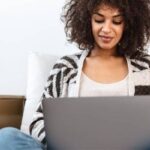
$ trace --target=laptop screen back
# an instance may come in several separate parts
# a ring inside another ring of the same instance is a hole
[[[148,139],[150,142],[150,97],[146,96],[140,96],[138,97],[99,97],[95,98],[91,97],[85,98],[72,98],[44,99],[43,102],[44,118],[48,145],[52,147],[57,150],[129,150],[139,146]]]

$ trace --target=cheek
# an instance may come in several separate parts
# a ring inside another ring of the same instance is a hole
[[[123,34],[124,30],[124,28],[122,27],[118,28],[116,28],[116,34],[118,38],[121,38]]]
[[[92,29],[93,35],[95,35],[95,36],[99,34],[101,28],[100,25],[95,25],[91,27],[93,28]]]
[[[93,34],[95,34],[100,31],[101,25],[96,23],[93,21],[91,22],[92,30]]]
[[[120,35],[122,36],[124,31],[124,25],[122,25],[119,30]]]

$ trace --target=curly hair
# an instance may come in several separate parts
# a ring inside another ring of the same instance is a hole
[[[125,23],[125,29],[121,40],[117,47],[118,54],[120,52],[121,52],[126,55],[131,57],[134,56],[139,56],[139,52],[146,52],[146,48],[145,47],[148,42],[149,42],[150,36],[150,0],[69,0],[69,2],[67,2],[63,8],[63,13],[61,16],[62,21],[65,23],[65,28],[66,36],[68,37],[68,41],[77,43],[78,47],[82,50],[87,49],[93,50],[95,41],[92,32],[91,22],[91,18],[93,13],[99,5],[104,4],[105,4],[114,8],[118,8],[123,14],[124,19]]]

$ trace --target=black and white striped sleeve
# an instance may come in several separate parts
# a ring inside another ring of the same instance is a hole
[[[62,76],[61,69],[57,67],[54,67],[51,72],[49,77],[48,78],[41,100],[34,115],[33,120],[30,126],[30,132],[31,136],[44,144],[46,144],[45,135],[44,124],[43,111],[42,102],[43,98],[50,98],[59,97],[61,93],[62,83],[63,81]]]
[[[64,56],[66,57],[62,57],[59,61],[58,59],[57,63],[56,63],[51,71],[47,81],[46,85],[44,89],[43,95],[41,99],[41,102],[43,98],[53,98],[62,97],[68,94],[65,93],[67,88],[66,88],[70,81],[76,76],[77,65],[76,63],[78,58],[77,56],[71,57],[73,56]],[[38,105],[37,109],[36,113],[35,113],[33,121],[30,126],[30,132],[31,136],[42,142],[44,145],[46,141],[45,138],[44,122],[43,117],[43,111],[42,102]]]

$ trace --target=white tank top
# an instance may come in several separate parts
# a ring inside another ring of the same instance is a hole
[[[97,82],[92,80],[88,77],[82,72],[81,79],[79,94],[80,97],[88,97],[105,96],[127,96],[129,95],[128,90],[128,74],[123,80],[113,83],[109,84],[105,84]]]

